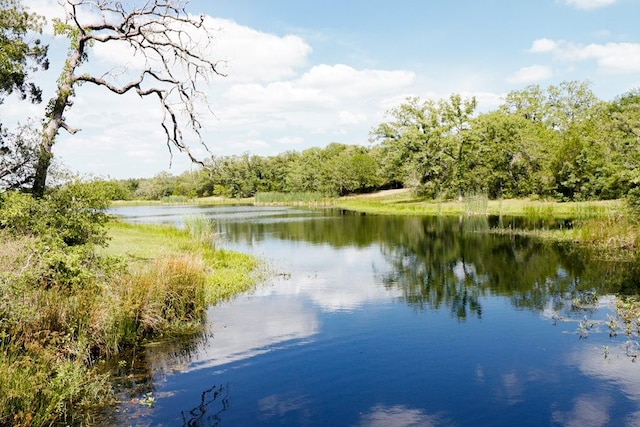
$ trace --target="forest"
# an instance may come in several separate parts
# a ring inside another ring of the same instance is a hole
[[[247,153],[229,156],[214,156],[206,160],[203,168],[175,176],[165,171],[150,179],[110,180],[114,199],[153,199],[173,196],[197,197],[216,196],[239,198],[252,197],[261,192],[311,192],[333,197],[391,188],[413,188],[418,196],[441,199],[461,198],[466,194],[483,194],[490,198],[540,198],[565,201],[602,200],[630,197],[633,201],[640,197],[640,90],[634,89],[609,101],[600,100],[592,91],[589,82],[570,81],[547,87],[532,85],[507,94],[498,109],[479,113],[476,99],[453,94],[448,98],[435,101],[412,97],[386,113],[385,120],[370,131],[368,144],[346,144],[334,142],[323,148],[312,148],[265,157]]]

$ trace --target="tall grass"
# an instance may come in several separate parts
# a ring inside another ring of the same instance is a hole
[[[463,199],[465,211],[465,215],[469,216],[476,215],[488,215],[488,197],[486,194],[478,193],[472,193],[474,194],[465,195],[464,199]]]
[[[315,205],[332,203],[333,199],[317,192],[293,192],[289,193],[277,192],[258,192],[255,196],[255,203],[264,205],[277,204],[310,204]]]
[[[193,200],[186,196],[170,195],[172,196],[166,196],[161,198],[160,201],[161,204],[186,204],[191,202]]]
[[[188,232],[166,227],[134,226],[112,224],[116,253],[128,253],[136,263],[126,263],[110,257],[108,248],[98,254],[88,251],[66,254],[62,266],[72,266],[79,271],[69,273],[82,279],[70,282],[51,274],[51,261],[39,251],[39,243],[37,238],[13,238],[0,234],[0,425],[17,425],[90,424],[92,409],[110,403],[114,397],[110,379],[96,368],[104,361],[157,336],[193,334],[201,330],[207,306],[251,286],[254,282],[250,272],[257,266],[255,259],[247,255],[217,250],[210,245],[193,239]]]
[[[215,221],[203,215],[190,215],[185,220],[185,227],[192,239],[205,243],[209,243],[215,246],[215,242],[219,234],[217,228]]]

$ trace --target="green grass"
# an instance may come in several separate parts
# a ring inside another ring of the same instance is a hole
[[[547,240],[576,243],[596,249],[602,256],[627,259],[634,256],[635,252],[640,245],[640,227],[622,200],[578,202],[561,202],[523,199],[489,200],[484,197],[475,195],[460,201],[425,200],[413,196],[408,192],[386,196],[357,196],[340,199],[335,205],[343,209],[382,215],[441,216],[472,216],[481,215],[514,216],[538,219],[570,219],[573,223],[573,228],[529,230],[499,229],[490,230],[495,233],[528,235]]]
[[[260,192],[255,195],[255,200],[256,204],[265,205],[290,205],[292,204],[297,205],[301,204],[310,205],[308,204],[315,205],[321,204],[322,205],[333,204],[335,199],[316,192],[293,192],[289,193],[277,192]]]
[[[174,227],[165,225],[131,224],[120,222],[111,222],[108,228],[108,234],[110,238],[108,247],[100,250],[104,255],[123,256],[131,263],[138,266],[148,264],[151,260],[191,254],[202,258],[206,268],[206,300],[208,304],[214,304],[233,295],[250,289],[258,279],[260,262],[256,258],[246,254],[218,249],[210,243],[208,239],[193,238],[188,230],[180,230]],[[193,225],[194,233],[198,236],[206,235],[214,231],[212,223],[205,219],[200,218],[193,221],[200,226]]]
[[[90,424],[95,409],[114,402],[111,380],[101,367],[107,360],[155,339],[191,334],[202,330],[206,308],[254,286],[258,261],[248,255],[217,249],[205,238],[211,231],[211,225],[198,220],[194,223],[201,223],[197,231],[179,230],[173,227],[153,225],[133,225],[114,221],[108,225],[109,246],[98,249],[84,247],[59,249],[46,246],[36,237],[13,237],[0,231],[0,425],[25,425]]]
[[[243,199],[214,196],[198,198],[190,198],[183,196],[171,196],[160,200],[116,200],[111,202],[112,207],[146,206],[158,206],[170,204],[185,205],[218,206],[252,205],[255,200],[253,197],[249,198],[241,198]]]
[[[624,204],[621,200],[609,201],[579,202],[565,202],[543,201],[524,199],[488,200],[481,196],[472,196],[461,201],[451,201],[427,200],[414,197],[407,193],[403,193],[399,195],[375,197],[365,196],[358,196],[340,199],[336,202],[336,206],[345,209],[375,214],[416,215],[430,216],[441,215],[451,215],[482,214],[504,216],[513,216],[567,218],[601,217],[608,215],[612,212],[624,212]]]

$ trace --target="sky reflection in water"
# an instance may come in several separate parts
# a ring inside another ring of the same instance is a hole
[[[327,425],[372,426],[555,425],[573,426],[640,425],[640,367],[630,356],[624,333],[610,339],[605,323],[613,302],[601,298],[601,306],[584,304],[595,288],[601,296],[629,286],[626,267],[599,263],[574,251],[520,239],[483,234],[483,223],[466,224],[461,220],[377,217],[281,208],[150,208],[117,209],[128,221],[180,223],[185,215],[204,214],[217,220],[227,248],[254,253],[268,260],[274,272],[287,274],[273,278],[252,293],[209,309],[209,336],[180,357],[160,348],[148,350],[146,359],[154,373],[155,405],[125,422],[156,425]],[[586,315],[593,325],[582,340],[577,330]]]

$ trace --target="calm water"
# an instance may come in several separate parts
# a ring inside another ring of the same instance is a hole
[[[151,347],[134,362],[139,370],[127,381],[129,405],[123,405],[118,424],[165,426],[536,426],[640,426],[640,363],[634,363],[638,345],[623,333],[612,337],[607,323],[616,293],[634,293],[638,286],[637,266],[599,262],[573,248],[542,244],[532,240],[487,234],[488,219],[395,218],[281,208],[228,207],[212,208],[178,207],[136,207],[113,210],[128,221],[181,224],[186,215],[204,214],[218,222],[223,247],[254,254],[266,259],[275,276],[253,292],[208,310],[208,334],[195,342]]]

